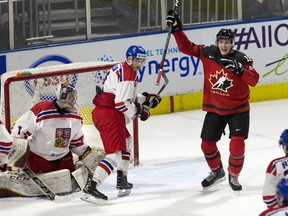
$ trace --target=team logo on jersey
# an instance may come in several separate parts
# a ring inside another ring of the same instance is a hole
[[[66,148],[69,144],[71,133],[71,128],[56,128],[56,131],[54,143],[54,147],[61,148]]]
[[[233,86],[232,82],[234,81],[229,79],[228,80],[227,73],[224,73],[224,69],[223,68],[220,72],[218,71],[217,70],[215,75],[210,75],[210,79],[209,80],[212,86],[212,89],[219,90],[220,90],[226,93],[229,88]]]

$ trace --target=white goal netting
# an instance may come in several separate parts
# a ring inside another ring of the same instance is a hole
[[[83,129],[85,137],[85,143],[93,147],[102,147],[102,143],[98,132],[93,124],[91,117],[91,111],[93,110],[94,106],[92,102],[95,95],[95,90],[96,84],[101,85],[106,72],[116,63],[106,62],[83,62],[79,63],[75,63],[47,66],[37,68],[11,71],[4,73],[1,77],[1,114],[0,118],[9,129],[13,124],[23,113],[28,111],[33,105],[39,101],[46,100],[53,100],[55,97],[55,89],[59,83],[66,82],[74,84],[77,90],[77,102],[81,116],[82,116],[84,125]],[[132,125],[129,130],[132,130]]]

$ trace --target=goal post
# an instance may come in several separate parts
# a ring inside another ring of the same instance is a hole
[[[103,149],[103,145],[99,134],[92,121],[91,113],[94,107],[93,100],[96,91],[95,89],[96,85],[101,85],[106,73],[116,62],[80,62],[78,63],[73,63],[49,66],[20,70],[8,71],[1,76],[1,112],[0,119],[5,125],[8,131],[10,131],[11,127],[20,116],[31,108],[37,102],[45,100],[53,100],[55,97],[55,89],[61,82],[69,82],[76,86],[77,92],[77,104],[80,114],[83,119],[84,142],[92,147]],[[132,124],[128,125],[128,128],[133,138],[132,162],[135,166],[139,164],[139,155],[138,120],[136,117]]]

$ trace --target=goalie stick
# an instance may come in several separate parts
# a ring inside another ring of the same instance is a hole
[[[47,184],[42,181],[33,171],[26,167],[22,169],[28,176],[28,177],[32,179],[33,181],[39,188],[48,199],[56,203],[61,203],[70,201],[79,197],[82,193],[82,191],[77,192],[72,194],[60,196],[58,195],[49,188]]]
[[[165,88],[168,85],[169,81],[166,75],[163,71],[163,69],[164,61],[165,61],[168,48],[172,32],[172,26],[169,26],[169,29],[165,45],[164,50],[164,52],[162,56],[162,59],[159,65],[158,66],[158,75],[156,81],[156,85],[159,86],[160,84],[161,77],[163,77],[164,81],[164,83],[158,92],[157,95],[161,95],[160,94]],[[176,11],[178,6],[179,1],[177,0],[176,0],[174,5],[174,9],[172,10]],[[153,106],[153,102],[152,101],[146,109],[147,110],[148,110]]]

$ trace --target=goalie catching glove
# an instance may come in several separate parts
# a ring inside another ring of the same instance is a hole
[[[179,15],[174,11],[170,9],[166,18],[166,23],[170,28],[171,26],[171,32],[173,33],[181,29],[182,29],[182,22]]]
[[[136,103],[137,111],[135,115],[139,117],[141,119],[139,120],[145,121],[150,117],[150,113],[148,109],[145,108],[148,108],[144,105],[142,105],[138,103]]]
[[[234,75],[238,76],[242,76],[244,72],[244,68],[243,64],[238,61],[234,59],[226,58],[221,58],[221,62],[222,62],[226,69],[231,69],[233,74]]]
[[[152,104],[151,108],[153,108],[157,107],[157,105],[161,102],[162,98],[159,95],[155,94],[150,94],[146,92],[143,92],[142,95],[145,96],[146,100],[145,101],[142,105],[147,106],[149,106],[151,102]]]

